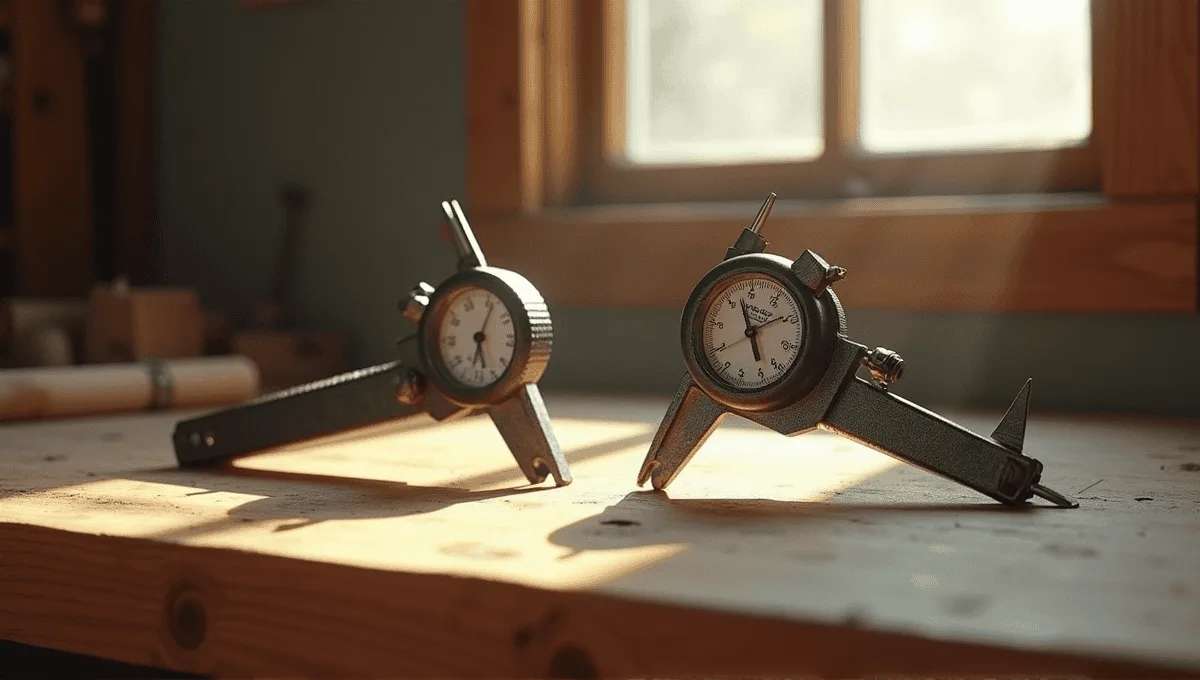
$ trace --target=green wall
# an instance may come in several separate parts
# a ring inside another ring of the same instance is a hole
[[[162,4],[160,51],[160,212],[165,270],[176,280],[198,285],[209,305],[244,307],[252,295],[267,291],[283,220],[277,191],[284,180],[296,180],[312,188],[312,204],[300,255],[298,292],[302,318],[314,326],[353,332],[356,357],[372,360],[384,357],[403,328],[395,302],[422,276],[437,281],[453,264],[452,252],[437,237],[441,199],[462,195],[464,146],[461,8],[460,1],[308,0],[294,6],[249,12],[236,0],[165,0]]]
[[[164,0],[161,22],[160,107],[160,208],[165,269],[175,281],[197,285],[210,305],[243,306],[251,295],[266,290],[281,224],[276,192],[281,181],[298,180],[312,187],[314,201],[300,258],[300,315],[312,326],[350,332],[357,364],[389,359],[395,338],[410,331],[396,311],[396,302],[420,277],[435,283],[451,271],[453,254],[437,235],[438,201],[463,193],[465,145],[462,0],[311,0],[267,11],[246,12],[236,0]],[[1035,410],[1094,409],[1200,415],[1200,318],[1192,316],[1072,316],[849,311],[852,339],[898,350],[910,364],[895,392],[929,405],[958,404],[1005,406],[1028,375],[1035,377]],[[676,311],[583,310],[555,307],[556,349],[545,383],[547,389],[670,392],[682,375]]]

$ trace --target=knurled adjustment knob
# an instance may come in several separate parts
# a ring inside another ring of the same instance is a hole
[[[863,360],[870,372],[873,379],[879,384],[884,386],[901,378],[904,370],[904,361],[897,352],[880,347],[871,351]]]
[[[402,309],[403,316],[414,323],[419,323],[430,301],[430,297],[435,291],[434,287],[425,282],[420,282],[409,292],[407,300],[404,303]]]

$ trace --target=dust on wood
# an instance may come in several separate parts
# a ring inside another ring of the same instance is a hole
[[[656,401],[548,399],[555,428],[578,480],[569,487],[526,486],[495,429],[485,417],[438,425],[419,420],[296,445],[213,469],[176,469],[168,436],[179,413],[22,424],[0,429],[0,632],[12,639],[196,672],[321,675],[538,675],[582,661],[566,649],[577,648],[600,675],[666,675],[723,672],[843,675],[989,673],[1124,674],[1200,672],[1199,562],[1200,495],[1191,476],[1157,462],[1200,440],[1197,422],[1031,418],[1025,451],[1046,463],[1046,482],[1088,491],[1077,511],[1033,506],[1014,510],[829,434],[785,438],[737,421],[720,428],[668,493],[638,490],[633,481],[665,405]],[[973,429],[987,431],[997,415],[961,418]],[[723,644],[697,644],[694,631],[723,638]],[[179,604],[183,586],[196,603]],[[756,645],[752,659],[737,650]]]

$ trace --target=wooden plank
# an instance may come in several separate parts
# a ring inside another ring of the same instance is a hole
[[[88,147],[84,75],[85,57],[82,43],[61,14],[58,4],[35,0],[12,0],[14,81],[14,140],[16,263],[20,294],[61,296],[85,294],[91,286],[93,266],[91,219],[91,177]]]
[[[718,430],[668,493],[634,491],[633,478],[665,403],[655,400],[549,399],[551,412],[577,481],[567,488],[527,488],[486,417],[433,426],[424,420],[286,448],[217,469],[175,470],[168,441],[175,414],[5,427],[0,477],[0,637],[142,664],[215,675],[669,677],[704,674],[866,676],[877,675],[1068,675],[1138,677],[1200,675],[1200,589],[1196,469],[1200,469],[1200,422],[1057,417],[1031,420],[1026,451],[1047,463],[1046,482],[1071,493],[1085,488],[1079,511],[1005,509],[978,495],[831,435],[815,433],[792,439],[733,422]],[[997,416],[964,418],[966,425],[985,432]]]
[[[594,32],[595,41],[592,47],[602,52],[588,63],[600,68],[599,74],[590,74],[590,81],[600,88],[599,101],[603,102],[601,111],[602,137],[600,144],[601,153],[596,160],[605,164],[623,157],[626,149],[628,129],[628,55],[626,44],[628,32],[626,4],[618,0],[595,0],[599,14],[594,13],[587,16],[598,25],[598,30]]]
[[[823,65],[825,77],[823,81],[826,154],[844,155],[847,150],[859,148],[861,84],[861,0],[825,0],[823,7]]]
[[[579,141],[581,136],[579,118],[577,72],[578,58],[577,32],[578,16],[576,2],[572,0],[557,0],[545,3],[544,94],[545,204],[549,206],[565,206],[575,203],[579,189],[580,173]]]
[[[155,167],[155,73],[156,55],[155,28],[158,3],[154,0],[126,0],[117,7],[115,28],[117,107],[117,198],[116,202],[117,260],[118,271],[135,284],[151,283],[151,241],[155,220],[154,208],[156,204]]]
[[[970,201],[942,199],[867,200],[826,206],[778,203],[764,232],[770,244],[768,251],[795,257],[808,248],[849,270],[849,276],[835,287],[847,307],[949,310],[1144,312],[1191,312],[1197,309],[1197,252],[1196,205],[1190,202],[1154,204],[1109,204],[1091,199],[1070,197],[1026,203],[997,200]],[[679,308],[703,273],[719,262],[725,249],[753,216],[758,204],[732,204],[724,206],[657,206],[548,212],[531,218],[481,217],[480,240],[494,263],[522,271],[554,305]],[[530,242],[540,244],[536,252],[527,249]]]
[[[542,205],[544,152],[541,140],[544,128],[542,75],[543,69],[543,0],[519,0],[512,2],[495,2],[491,0],[468,0],[465,6],[466,22],[467,183],[468,209],[477,212],[517,213],[538,208]]]
[[[1091,146],[992,153],[881,155],[835,153],[804,162],[772,162],[719,165],[637,165],[625,163],[598,163],[587,191],[600,204],[749,200],[773,191],[785,199],[852,199],[865,196],[939,196],[1077,192],[1097,190],[1100,185],[1099,150]]]
[[[624,6],[604,0],[577,0],[577,47],[574,74],[578,99],[578,112],[579,190],[589,188],[598,166],[608,156],[614,144],[624,149],[625,90],[608,87],[605,83],[617,76],[613,70],[620,69],[620,78],[624,78],[624,51],[617,53],[608,47],[606,41],[612,39],[614,22],[624,22]],[[616,101],[608,96],[610,92],[620,99]]]
[[[1138,0],[1094,0],[1095,123],[1096,138],[1102,150],[1103,186],[1107,196],[1127,198],[1175,196],[1195,196],[1200,190],[1200,124],[1198,101],[1200,86],[1200,4],[1195,0],[1164,0],[1144,3]]]

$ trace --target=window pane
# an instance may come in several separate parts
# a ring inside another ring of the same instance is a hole
[[[862,0],[862,98],[861,141],[866,150],[880,152],[953,149],[1038,148],[1068,145],[1087,138],[1091,129],[1090,22],[1088,0]]]
[[[704,163],[813,158],[822,151],[821,68],[821,0],[627,0],[627,157],[640,163]]]

